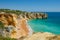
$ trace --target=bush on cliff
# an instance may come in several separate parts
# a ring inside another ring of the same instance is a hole
[[[0,22],[0,29],[4,29],[4,26],[2,22]]]
[[[17,14],[18,15],[24,12],[25,11],[16,10],[4,9],[0,9],[0,12],[11,13]]]

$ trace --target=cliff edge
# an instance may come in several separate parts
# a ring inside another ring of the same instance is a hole
[[[31,36],[27,37],[24,39],[22,40],[60,40],[60,36],[58,34],[58,36],[54,34],[47,32],[45,32],[41,33],[43,32],[39,32],[37,33],[36,33]]]

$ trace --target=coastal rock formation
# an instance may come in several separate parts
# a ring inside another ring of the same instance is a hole
[[[18,15],[23,18],[32,19],[46,19],[47,18],[47,14],[41,13],[26,13]]]
[[[51,33],[46,32],[40,33],[42,32],[37,32],[39,33],[36,33],[31,36],[24,39],[22,40],[60,40],[60,37],[57,36]]]
[[[0,13],[0,21],[4,24],[4,28],[2,32],[2,36],[6,37],[17,38],[17,39],[21,37],[31,36],[33,33],[33,31],[27,23],[27,20],[32,19],[41,19],[45,18],[43,19],[47,18],[47,15],[46,14],[34,13],[28,13],[20,14],[19,16],[15,14],[12,14],[8,13],[10,14],[6,13],[2,12],[4,13]]]
[[[9,25],[11,25],[15,26],[16,24],[16,19],[14,18],[17,18],[17,15],[13,14],[9,14],[3,13],[4,14],[0,13],[0,20],[4,25],[5,27]]]
[[[31,35],[33,33],[32,29],[28,26],[27,21],[26,19],[22,18],[20,18],[22,19],[18,18],[18,16],[14,14],[10,14],[2,13],[4,14],[0,14],[0,21],[4,24],[4,28],[2,32],[4,32],[1,34],[5,37],[18,38],[25,36]]]

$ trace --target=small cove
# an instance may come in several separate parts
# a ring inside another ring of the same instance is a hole
[[[36,32],[50,32],[56,34],[60,34],[60,12],[47,12],[48,16],[48,18],[46,19],[37,19],[29,20],[28,23],[35,33]]]

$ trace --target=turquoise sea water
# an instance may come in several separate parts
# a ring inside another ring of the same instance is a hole
[[[50,32],[56,34],[60,34],[60,12],[45,12],[48,14],[48,18],[46,19],[41,19],[43,20],[39,19],[33,19],[28,21],[29,26],[30,25],[34,32]]]

